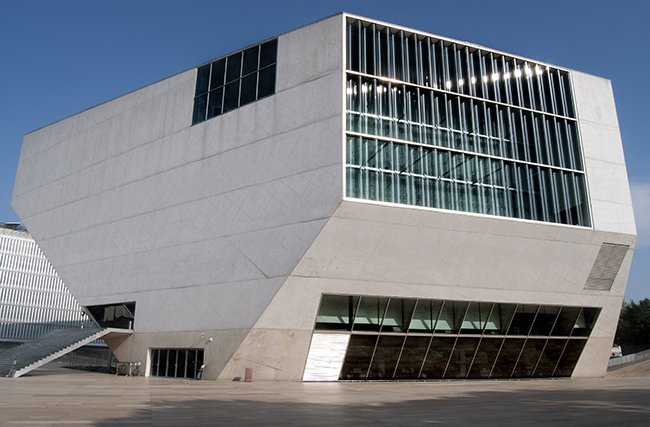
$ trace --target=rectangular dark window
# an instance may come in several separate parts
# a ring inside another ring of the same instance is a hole
[[[149,373],[150,376],[156,376],[173,378],[196,379],[199,371],[203,363],[204,349],[151,349],[150,352],[151,361]]]
[[[227,56],[197,69],[197,76],[192,124],[197,124],[275,93],[277,50],[277,39],[270,41]]]

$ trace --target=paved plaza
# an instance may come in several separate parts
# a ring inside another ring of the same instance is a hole
[[[610,373],[607,378],[578,380],[422,382],[324,383],[297,383],[192,381],[156,378],[128,377],[69,370],[54,362],[24,377],[16,379],[0,378],[0,426],[349,426],[471,425],[484,426],[558,425],[563,426],[646,426],[650,424],[650,376],[642,376],[626,377],[625,370]]]

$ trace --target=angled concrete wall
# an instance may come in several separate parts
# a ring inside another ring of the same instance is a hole
[[[134,342],[143,341],[166,347],[186,346],[202,331],[228,334],[226,347],[236,346],[246,330],[252,326],[341,201],[342,81],[342,19],[339,15],[279,36],[276,94],[191,127],[196,69],[189,70],[31,133],[25,137],[12,205],[83,306],[136,300],[135,336],[115,345],[116,354],[130,361],[146,359],[146,346]],[[189,338],[170,334],[161,341],[159,333],[194,331]],[[217,368],[206,371],[206,377],[216,376]]]

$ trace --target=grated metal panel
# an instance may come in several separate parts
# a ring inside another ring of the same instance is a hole
[[[607,243],[603,243],[584,287],[584,290],[589,290],[610,291],[616,277],[629,247],[628,245],[623,245]]]

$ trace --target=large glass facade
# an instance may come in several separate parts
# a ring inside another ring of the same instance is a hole
[[[346,193],[348,197],[584,226],[591,225],[581,149],[572,93],[570,74],[566,71],[477,48],[375,25],[358,19],[347,25],[347,112]]]
[[[224,57],[198,68],[196,84],[192,124],[199,123],[275,93],[276,66],[277,56],[277,38]]]
[[[543,305],[420,299],[392,298],[371,296],[323,295],[315,329],[317,333],[341,333],[350,334],[339,377],[342,380],[451,379],[527,378],[566,377],[571,375],[600,312],[600,308]]]

